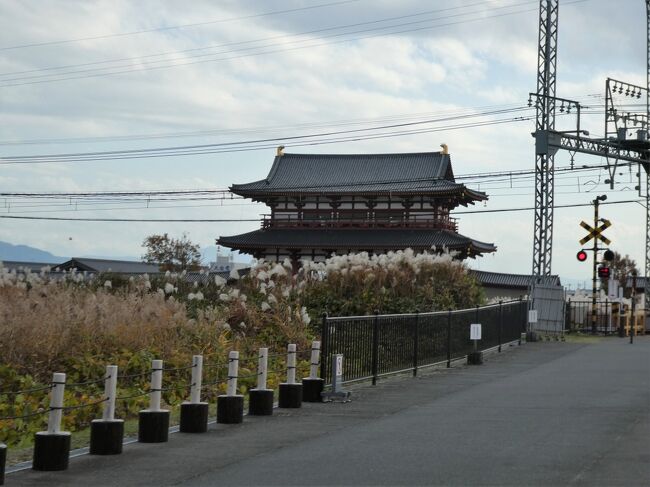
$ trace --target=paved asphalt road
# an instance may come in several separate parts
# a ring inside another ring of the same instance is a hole
[[[434,370],[415,379],[403,377],[384,380],[377,387],[363,386],[355,389],[353,402],[346,404],[306,404],[301,410],[276,410],[274,417],[247,417],[242,425],[213,425],[206,435],[173,434],[169,443],[156,445],[128,444],[122,456],[73,458],[67,472],[18,472],[7,476],[6,485],[88,486],[169,485],[197,486],[220,485],[561,485],[610,485],[633,486],[650,485],[650,337],[638,337],[634,346],[619,338],[600,339],[595,343],[532,343],[487,357],[484,366],[458,366],[448,370]]]

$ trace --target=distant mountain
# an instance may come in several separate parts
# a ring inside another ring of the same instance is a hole
[[[0,260],[28,262],[51,263],[55,264],[64,262],[70,258],[67,257],[59,257],[54,255],[49,252],[36,248],[25,245],[14,245],[6,242],[0,241]]]
[[[0,241],[0,260],[11,261],[49,263],[58,264],[67,261],[71,257],[58,257],[49,252],[36,248],[25,245],[14,245],[6,242]],[[141,256],[116,256],[94,255],[82,255],[77,257],[93,258],[102,259],[132,261],[138,262],[142,260]],[[201,250],[203,264],[207,265],[211,262],[216,262],[217,246],[210,246]],[[246,255],[241,255],[236,250],[233,254],[235,262],[239,263],[250,264],[252,258]],[[221,249],[222,254],[229,255]]]

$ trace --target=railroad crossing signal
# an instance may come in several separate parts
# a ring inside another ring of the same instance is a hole
[[[598,277],[602,279],[603,280],[608,280],[610,277],[610,268],[607,266],[600,266],[598,269]]]
[[[589,241],[594,238],[603,242],[604,244],[608,245],[612,242],[608,238],[601,234],[606,229],[611,226],[611,222],[608,220],[603,220],[603,223],[599,226],[595,228],[583,221],[579,224],[589,232],[584,238],[580,240],[580,244],[583,245]]]

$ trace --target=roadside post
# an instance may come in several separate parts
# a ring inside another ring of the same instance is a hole
[[[302,384],[296,382],[296,344],[288,344],[287,361],[287,378],[286,382],[279,385],[279,397],[278,406],[281,408],[300,408],[302,404],[303,386]]]
[[[207,402],[201,402],[202,376],[203,355],[194,355],[192,359],[190,393],[190,400],[186,401],[181,404],[180,422],[180,432],[187,433],[203,433],[207,431],[207,427],[209,410],[209,406]]]
[[[115,407],[118,367],[114,365],[108,365],[106,368],[104,389],[105,400],[102,418],[91,421],[90,452],[91,455],[112,455],[122,453],[122,448],[124,433],[124,421],[120,419],[115,419]]]
[[[469,353],[467,357],[467,361],[468,365],[479,365],[483,363],[483,353],[478,350],[478,342],[482,337],[482,325],[477,323],[473,324],[470,324],[470,338],[473,342],[473,351]]]
[[[229,355],[228,374],[227,391],[226,395],[219,395],[217,399],[217,423],[236,424],[243,422],[243,416],[244,400],[243,395],[237,394],[238,369],[239,355],[239,351],[230,351]]]
[[[52,386],[50,394],[50,406],[47,431],[43,431],[35,433],[35,440],[32,467],[35,470],[46,471],[54,471],[65,470],[68,468],[71,443],[71,433],[66,431],[61,431],[61,425],[63,409],[64,393],[66,378],[66,373],[53,373]]]
[[[534,342],[538,340],[537,332],[533,329],[538,322],[538,314],[536,309],[529,309],[528,312],[528,332],[526,333],[525,342]]]
[[[350,391],[345,391],[342,386],[343,382],[343,366],[344,358],[343,354],[337,354],[332,356],[332,390],[328,392],[322,392],[321,394],[323,401],[328,402],[338,401],[345,402],[349,402],[351,395]]]
[[[322,402],[322,398],[321,394],[324,388],[324,379],[318,377],[318,372],[320,364],[321,342],[319,341],[313,341],[312,344],[310,362],[310,376],[302,379],[303,391],[303,402]]]
[[[257,387],[249,391],[249,415],[273,415],[273,405],[274,393],[272,389],[267,389],[268,352],[268,348],[259,348],[258,358]]]
[[[163,371],[163,360],[152,360],[152,366],[150,395],[150,405],[148,409],[139,411],[138,434],[138,441],[145,443],[159,443],[168,441],[170,415],[170,411],[165,409],[161,409],[162,377]]]

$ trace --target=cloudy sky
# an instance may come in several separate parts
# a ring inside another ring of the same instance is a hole
[[[489,202],[470,208],[475,211],[532,207],[534,203],[532,177],[476,179],[476,173],[533,170],[533,111],[527,108],[528,93],[535,90],[538,2],[521,0],[317,0],[71,1],[2,1],[0,9],[0,158],[41,155],[40,163],[0,164],[0,192],[68,192],[218,189],[266,177],[279,142],[290,152],[333,153],[435,151],[443,141],[449,146],[456,175],[474,175],[462,181],[491,195]],[[609,77],[645,85],[645,3],[641,0],[562,0],[560,10],[558,96],[580,100],[589,114],[583,123],[593,136],[603,136],[604,80]],[[257,222],[195,223],[126,223],[0,219],[0,240],[39,247],[58,255],[139,256],[143,237],[153,233],[187,234],[203,246],[213,245],[215,237],[255,230]],[[92,202],[72,198],[47,202],[9,198],[0,201],[0,215],[89,218],[256,220],[266,208],[240,200]],[[498,253],[469,262],[474,268],[524,273],[531,272],[533,211],[460,215],[460,233],[498,245]],[[588,203],[598,194],[608,194],[608,202],[638,199],[636,168],[620,168],[614,191],[604,184],[604,170],[564,172],[556,179],[556,205]],[[574,259],[584,232],[577,224],[591,217],[591,207],[556,209],[553,270],[566,278],[589,279],[589,267]],[[605,206],[600,213],[614,223],[607,233],[616,249],[643,264],[645,209],[638,203]],[[193,146],[213,144],[199,154],[159,157],[83,157],[81,162],[51,155]],[[605,164],[602,158],[576,155],[575,166]],[[558,128],[571,129],[572,115],[559,117]],[[568,153],[555,157],[558,167],[570,166]]]

